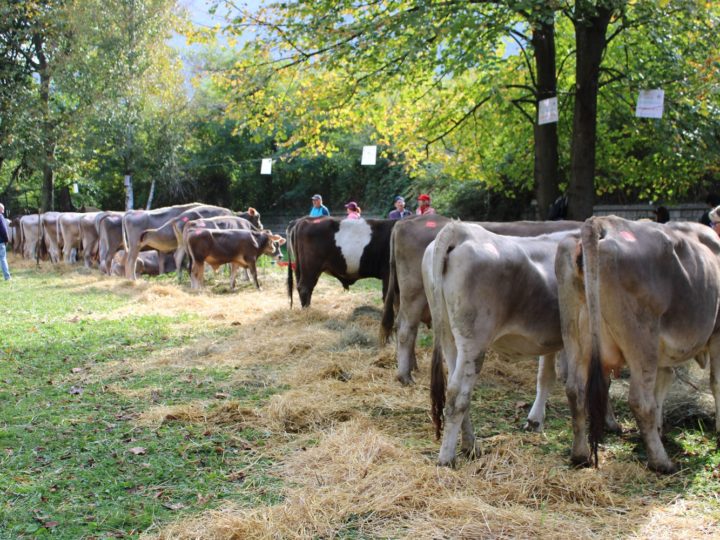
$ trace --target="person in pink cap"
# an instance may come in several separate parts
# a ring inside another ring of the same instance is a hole
[[[345,205],[346,211],[347,209],[347,214],[346,219],[356,220],[361,219],[361,210],[359,206],[355,202],[351,201]]]
[[[431,200],[429,195],[425,194],[420,194],[418,197],[418,207],[416,211],[416,215],[434,214],[436,213],[434,209],[430,206]]]

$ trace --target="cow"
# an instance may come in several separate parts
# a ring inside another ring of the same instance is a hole
[[[101,212],[89,212],[81,214],[80,224],[82,252],[83,254],[84,267],[91,268],[98,259],[99,245],[99,237],[98,230],[96,226],[96,219]]]
[[[123,244],[122,233],[122,220],[124,213],[115,211],[106,211],[98,213],[95,219],[95,225],[98,235],[98,249],[99,269],[106,274],[111,274],[111,265],[115,254],[121,249]]]
[[[45,246],[42,237],[41,221],[38,214],[24,215],[20,219],[21,234],[23,239],[23,247],[22,256],[27,259],[42,258],[46,255]]]
[[[65,263],[73,263],[77,261],[77,256],[82,248],[82,237],[80,223],[82,217],[82,213],[72,212],[62,212],[57,222],[58,234],[58,238],[62,238],[62,258]]]
[[[277,235],[273,235],[270,230],[254,231],[232,229],[228,230],[210,230],[203,228],[196,228],[188,235],[187,242],[188,253],[192,261],[191,280],[191,288],[196,289],[202,288],[205,262],[215,270],[224,264],[231,264],[231,288],[235,287],[236,272],[239,267],[248,268],[253,278],[256,288],[260,288],[257,277],[256,261],[259,256],[264,254],[277,258],[282,258],[280,247],[286,240]]]
[[[126,212],[122,219],[122,226],[123,242],[127,255],[128,262],[125,266],[126,276],[129,279],[135,279],[135,261],[141,249],[140,244],[140,237],[145,230],[160,227],[169,220],[179,215],[184,211],[202,205],[198,203],[189,203],[189,204],[160,208],[150,211],[135,210]]]
[[[12,246],[13,252],[22,256],[23,256],[24,246],[24,242],[22,234],[21,217],[14,217],[11,221],[11,228],[13,232],[12,239]]]
[[[171,220],[172,225],[178,244],[178,248],[175,254],[178,281],[181,280],[182,267],[184,263],[184,259],[187,252],[187,248],[183,239],[184,235],[184,230],[187,225],[200,221],[207,224],[209,228],[228,229],[233,229],[237,228],[249,230],[262,230],[263,226],[260,220],[260,213],[251,206],[246,212],[234,212],[230,215],[206,216],[199,216],[195,217],[187,216],[189,219],[176,219]],[[207,217],[208,221],[204,221],[202,217]],[[247,277],[247,268],[245,272]]]
[[[474,453],[475,439],[470,414],[470,404],[474,387],[487,351],[491,348],[507,358],[544,355],[545,387],[547,391],[554,378],[554,355],[563,348],[554,266],[557,243],[573,231],[564,231],[536,237],[514,237],[495,234],[476,224],[453,222],[446,225],[426,250],[421,264],[425,293],[429,301],[433,323],[434,345],[431,374],[432,414],[438,438],[445,423],[438,463],[442,465],[454,464],[458,433],[462,427],[462,450],[466,455]],[[539,392],[529,416],[535,421],[542,423],[547,395],[538,383]],[[444,356],[448,370],[447,393],[442,364]]]
[[[172,270],[174,265],[174,260],[171,254],[160,253],[154,249],[148,251],[140,252],[136,261],[136,274],[143,275],[151,275],[155,276],[160,274],[161,259],[164,259],[163,266]],[[125,276],[125,266],[126,252],[121,249],[115,253],[112,260],[109,274],[115,276]]]
[[[40,215],[41,222],[42,240],[45,244],[51,263],[60,263],[63,245],[58,226],[61,213],[59,212],[49,211],[51,212],[45,212]]]
[[[720,239],[709,227],[693,223],[671,222],[664,224],[630,221],[614,216],[592,217],[584,223],[580,238],[569,238],[560,243],[555,268],[558,281],[562,332],[568,359],[567,395],[572,415],[574,437],[570,460],[576,465],[597,464],[610,374],[627,364],[630,374],[629,403],[646,447],[649,468],[662,473],[670,473],[676,470],[661,441],[662,405],[673,377],[673,367],[694,358],[701,364],[710,363],[711,385],[716,411],[716,432],[720,430]],[[586,430],[586,414],[589,418],[589,434]]]
[[[295,261],[295,273],[298,294],[303,308],[310,306],[312,293],[322,272],[326,272],[339,280],[345,289],[361,278],[376,278],[382,280],[382,291],[384,299],[388,287],[389,269],[389,244],[391,231],[398,221],[382,219],[368,219],[350,220],[327,217],[319,218],[305,217],[292,222],[287,230],[289,259]],[[287,285],[291,308],[293,301],[293,265],[289,263]]]
[[[415,345],[418,328],[421,322],[430,327],[430,311],[423,287],[421,264],[425,249],[435,238],[440,231],[451,221],[447,218],[439,215],[425,215],[402,220],[393,229],[390,241],[390,270],[388,292],[385,298],[381,321],[380,340],[382,344],[386,344],[395,325],[396,329],[396,351],[398,368],[397,379],[403,384],[412,384],[412,370],[417,368]],[[533,221],[520,221],[516,222],[480,222],[488,230],[497,234],[516,236],[532,236],[559,231],[578,229],[582,222],[570,221],[540,222]]]

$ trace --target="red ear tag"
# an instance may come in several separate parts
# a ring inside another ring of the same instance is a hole
[[[437,226],[437,222],[435,221],[428,221],[425,226],[428,228],[436,228]]]
[[[313,223],[318,223],[322,221],[322,218],[318,218],[314,220],[313,219]]]
[[[627,231],[621,231],[620,234],[621,238],[629,242],[636,242],[636,237],[631,232]]]
[[[182,218],[183,223],[184,222],[188,222],[189,218],[186,216]]]

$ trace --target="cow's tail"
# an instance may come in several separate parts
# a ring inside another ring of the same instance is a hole
[[[444,411],[446,395],[446,380],[443,366],[442,341],[447,319],[447,312],[444,299],[443,282],[448,255],[455,247],[456,237],[455,222],[450,222],[436,237],[433,251],[432,270],[432,297],[428,297],[433,324],[433,351],[431,369],[430,391],[431,395],[431,412],[437,438],[439,439],[442,433]]]
[[[399,298],[399,290],[397,278],[397,274],[395,252],[395,228],[390,236],[389,255],[389,273],[387,293],[384,302],[380,330],[379,340],[381,345],[386,345],[393,331],[395,320],[395,303]]]
[[[589,317],[589,326],[591,342],[591,353],[586,386],[586,408],[589,420],[589,442],[595,466],[598,466],[598,448],[603,439],[605,418],[608,405],[608,385],[603,372],[601,353],[601,330],[599,256],[599,241],[604,235],[601,224],[591,217],[582,228],[582,239],[583,265],[586,300]]]
[[[126,220],[127,216],[123,215],[121,222],[121,227],[123,243],[124,249],[126,253],[129,253],[129,240],[127,232],[126,224]]]
[[[295,227],[296,223],[292,221],[286,230],[287,243],[288,263],[287,290],[291,310],[293,307],[293,291],[294,287],[293,278],[293,263],[294,259],[297,267],[297,256],[295,252]]]

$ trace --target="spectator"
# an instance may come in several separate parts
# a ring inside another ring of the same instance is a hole
[[[655,221],[659,223],[666,223],[670,220],[670,216],[669,212],[667,208],[663,206],[660,206],[653,210],[653,212],[655,215]]]
[[[4,205],[0,202],[0,269],[2,270],[3,276],[6,281],[10,279],[11,277],[8,266],[6,255],[6,246],[9,240],[8,232],[6,227],[4,215]]]
[[[412,212],[411,212],[405,208],[405,199],[401,196],[395,196],[394,203],[395,209],[388,214],[388,218],[392,220],[399,220],[412,215]]]
[[[328,208],[322,204],[322,196],[318,194],[312,195],[312,207],[309,214],[310,217],[321,217],[330,215]]]
[[[416,215],[434,214],[436,213],[434,209],[430,206],[431,200],[429,195],[425,194],[418,195],[418,207],[416,211]]]
[[[345,205],[347,212],[346,219],[357,220],[361,219],[361,210],[359,206],[354,202],[352,201]]]
[[[720,203],[720,195],[713,193],[709,193],[705,200],[708,208],[702,215],[699,220],[700,223],[710,226],[712,226],[711,220],[709,216],[710,212],[717,207]]]

